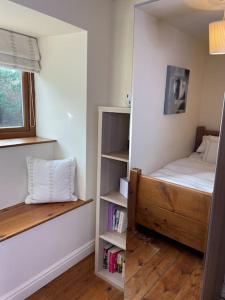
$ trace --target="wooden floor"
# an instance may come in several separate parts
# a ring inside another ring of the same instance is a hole
[[[104,281],[100,279],[94,275],[94,255],[91,255],[79,264],[72,268],[49,284],[41,289],[32,296],[27,299],[32,300],[73,300],[77,299],[84,300],[123,300],[124,298],[122,292],[114,288]]]
[[[187,248],[172,242],[167,239],[162,239],[155,235],[135,233],[128,232],[127,241],[126,272],[125,295],[125,300],[199,300],[202,281],[203,269],[203,259],[201,255]]]
[[[151,234],[131,233],[129,231],[127,239],[126,274],[125,295],[94,275],[94,255],[90,256],[43,288],[30,297],[29,300],[72,300],[76,299],[89,300],[171,300],[199,300],[203,271],[203,260],[202,256],[181,245]]]

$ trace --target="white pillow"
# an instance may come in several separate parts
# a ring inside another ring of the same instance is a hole
[[[203,136],[203,139],[201,144],[197,150],[196,152],[199,153],[204,153],[206,149],[206,145],[208,137],[209,136]]]
[[[29,157],[27,158],[28,178],[28,191],[29,195],[26,197],[25,202],[27,204],[50,203],[51,202],[61,202],[76,201],[77,197],[73,194],[74,192],[75,165],[75,161],[73,159],[55,160],[45,160]]]
[[[207,145],[206,151],[205,151],[203,156],[203,160],[209,163],[216,164],[217,160],[219,144],[219,137],[217,141],[217,139],[212,139],[208,140]]]
[[[205,153],[205,152],[207,148],[208,142],[212,141],[219,142],[219,137],[215,136],[203,136],[203,140],[201,144],[197,150],[196,152],[199,153]]]

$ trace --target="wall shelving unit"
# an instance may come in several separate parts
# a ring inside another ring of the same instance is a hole
[[[106,107],[99,107],[98,147],[98,163],[97,186],[96,222],[96,239],[95,262],[95,269],[96,275],[118,288],[123,289],[124,285],[121,273],[111,273],[107,270],[103,269],[103,249],[105,244],[110,243],[118,247],[122,250],[126,250],[126,233],[120,234],[114,231],[108,231],[107,227],[108,221],[108,204],[113,203],[123,208],[127,208],[127,199],[120,194],[119,190],[120,178],[128,176],[129,168],[129,139],[130,117],[130,108]]]

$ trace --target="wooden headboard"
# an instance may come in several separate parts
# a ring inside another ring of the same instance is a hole
[[[197,127],[196,133],[196,137],[194,151],[196,151],[201,144],[203,139],[203,136],[207,135],[218,136],[220,135],[220,132],[218,131],[205,129],[207,128],[203,126],[199,126],[201,127]]]

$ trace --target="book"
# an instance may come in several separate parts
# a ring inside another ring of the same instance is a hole
[[[112,244],[108,243],[104,246],[103,251],[103,267],[104,269],[108,269],[109,267],[109,254],[108,256],[109,251],[113,246]]]
[[[111,273],[115,273],[117,270],[117,257],[118,253],[122,250],[121,249],[117,247],[113,247],[111,248],[110,248],[108,253],[109,257],[109,272]]]
[[[116,231],[117,224],[118,220],[118,207],[116,206],[114,206],[113,217],[113,225],[112,230]]]
[[[113,230],[113,218],[115,206],[114,204],[109,204],[108,207],[108,229],[109,231]]]
[[[120,210],[118,209],[116,209],[115,219],[115,223],[114,230],[117,231],[118,229],[120,217]]]
[[[120,213],[120,217],[118,226],[117,231],[118,233],[122,233],[126,231],[127,229],[127,214],[126,210],[121,210]]]
[[[125,262],[125,251],[120,249],[119,247],[114,246],[110,243],[108,243],[104,246],[103,251],[104,249],[103,264],[103,269],[105,269],[112,273],[118,272],[124,276]]]
[[[125,261],[123,262],[122,271],[122,279],[125,280]]]
[[[127,200],[128,198],[128,178],[120,178],[120,194],[123,195]]]
[[[108,203],[108,223],[107,227],[109,231],[117,231],[118,233],[122,233],[126,231],[127,227],[127,212],[125,209],[121,208],[115,204],[110,203],[109,205]]]
[[[123,268],[125,261],[125,251],[120,251],[117,256],[117,271],[118,273],[122,273],[123,272]]]

